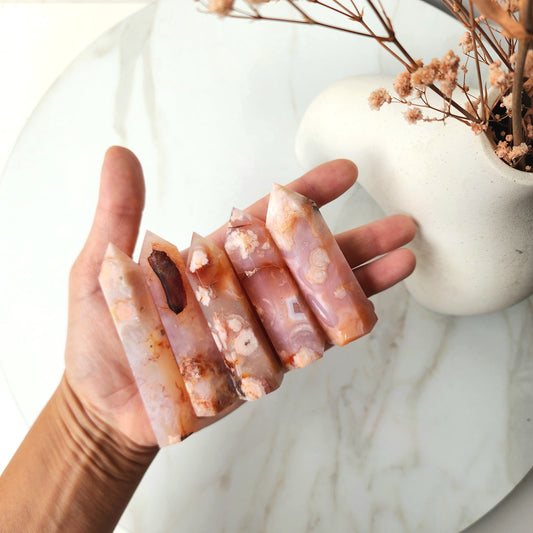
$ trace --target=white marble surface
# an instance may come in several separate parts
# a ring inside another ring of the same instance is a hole
[[[400,286],[374,299],[381,320],[371,336],[347,348],[331,350],[323,360],[306,369],[288,374],[280,391],[240,410],[181,444],[162,451],[144,479],[120,523],[128,532],[283,531],[431,532],[455,532],[485,513],[514,487],[532,465],[533,368],[530,300],[498,314],[456,318],[434,314],[419,307]],[[99,168],[105,147],[118,142],[135,150],[144,164],[149,189],[143,226],[184,247],[193,230],[205,234],[226,219],[232,206],[243,206],[268,191],[271,181],[287,182],[300,173],[293,151],[294,134],[305,107],[320,90],[340,77],[367,72],[396,72],[397,66],[370,42],[330,32],[292,26],[224,21],[198,14],[194,2],[167,0],[148,7],[102,37],[67,70],[43,100],[20,137],[0,185],[0,230],[2,234],[2,301],[10,304],[0,326],[6,345],[0,357],[0,365],[25,419],[32,421],[55,386],[62,371],[68,270],[87,233],[96,197]],[[415,55],[440,55],[456,42],[459,32],[447,18],[419,2],[386,1],[400,37],[413,47]],[[380,217],[379,209],[356,187],[325,211],[328,220],[338,231]],[[446,45],[433,37],[435,26],[446,36]],[[31,310],[31,335],[23,320]],[[417,12],[415,33],[412,12]]]

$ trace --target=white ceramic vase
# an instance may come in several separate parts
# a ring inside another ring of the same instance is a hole
[[[510,168],[496,157],[485,135],[476,135],[466,126],[450,118],[443,126],[440,122],[408,124],[403,117],[405,106],[397,104],[386,105],[379,111],[370,110],[367,97],[376,87],[392,88],[393,77],[374,75],[353,77],[336,83],[321,93],[308,108],[299,128],[296,144],[297,156],[305,167],[311,167],[330,159],[345,158],[353,160],[359,167],[359,182],[387,214],[402,213],[412,216],[420,229],[411,246],[417,257],[417,269],[406,281],[407,288],[415,299],[428,308],[441,313],[458,315],[477,314],[503,309],[520,301],[533,293],[533,175]]]

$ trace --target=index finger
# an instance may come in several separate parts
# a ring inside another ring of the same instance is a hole
[[[313,200],[320,207],[332,201],[341,195],[355,183],[358,172],[357,167],[351,160],[339,159],[322,164],[312,169],[302,176],[287,185],[287,187]],[[268,205],[269,195],[267,195],[244,210],[253,216],[265,220]],[[208,236],[211,241],[219,247],[223,247],[224,238],[227,227],[227,223]]]

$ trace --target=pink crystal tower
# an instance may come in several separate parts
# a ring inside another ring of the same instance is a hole
[[[270,197],[266,221],[266,225],[312,310],[331,341],[337,345],[342,346],[370,332],[377,320],[373,305],[364,293],[315,203],[311,200],[287,188],[274,184]]]
[[[195,233],[192,239],[187,262],[187,275],[202,309],[218,347],[231,371],[243,398],[247,400],[254,400],[267,394],[278,388],[281,383],[283,374],[280,364],[235,274],[225,253],[209,241]]]
[[[253,305],[281,361],[286,369],[300,368],[322,357],[324,351],[325,337],[323,332],[313,315],[286,265],[280,252],[262,221],[238,209],[233,209],[225,240],[225,249],[244,289]]]
[[[162,321],[196,415],[200,417],[207,417],[216,415],[238,400],[233,380],[212,337],[207,323],[185,273],[185,264],[178,249],[170,243],[150,232],[146,232],[139,262]]]
[[[109,244],[102,265],[99,281],[117,330],[158,443],[161,447],[180,441],[199,428],[198,422],[157,311],[145,281],[140,267],[129,257],[112,244]]]

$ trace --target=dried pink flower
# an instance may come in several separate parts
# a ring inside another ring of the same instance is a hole
[[[229,14],[233,8],[234,0],[210,0],[208,6],[209,11],[212,13],[217,14],[221,16],[225,16]]]
[[[528,150],[528,147],[526,143],[522,142],[521,144],[512,148],[509,153],[509,160],[515,160],[520,158],[527,154]]]
[[[441,61],[437,58],[433,58],[430,63],[429,66],[435,70],[437,74],[441,74],[440,73],[442,66]]]
[[[501,103],[506,109],[509,114],[512,110],[512,93],[509,93],[509,94],[501,99]]]
[[[489,80],[490,85],[502,91],[507,89],[511,81],[509,75],[501,68],[501,62],[497,61],[489,65]]]
[[[396,92],[401,98],[405,98],[409,96],[412,92],[411,79],[411,73],[408,71],[402,71],[397,77],[393,83],[393,87]]]
[[[474,51],[474,42],[472,36],[472,34],[468,31],[466,31],[461,38],[458,44],[463,47],[463,53],[467,54],[473,51]]]
[[[421,88],[425,86],[431,85],[434,81],[438,73],[438,68],[434,68],[431,64],[429,65],[418,68],[415,72],[411,74],[411,85],[414,87]]]
[[[457,76],[460,63],[459,57],[450,49],[443,57],[438,77],[442,91],[446,96],[451,97],[454,90],[457,84]]]
[[[510,149],[506,141],[499,141],[497,147],[496,145],[495,151],[496,155],[501,159],[508,161],[508,157],[509,155]]]
[[[441,90],[447,97],[451,97],[457,85],[455,80],[446,79],[442,81],[441,80],[440,85]]]
[[[483,124],[476,123],[472,123],[471,126],[471,128],[474,133],[474,134],[478,135],[485,131],[487,128],[487,126]]]
[[[383,88],[375,90],[370,94],[369,99],[369,104],[370,108],[374,110],[379,110],[386,102],[387,104],[391,103],[391,96],[388,91]]]
[[[511,162],[520,158],[527,154],[528,150],[528,146],[524,142],[517,146],[511,148],[506,141],[500,141],[496,147],[495,152],[498,157],[508,162]]]
[[[460,63],[460,58],[450,49],[443,57],[441,64],[441,72],[444,77],[447,77],[451,75],[456,76]]]
[[[423,118],[422,111],[417,107],[410,107],[405,111],[404,116],[405,118],[409,124],[414,124]]]

